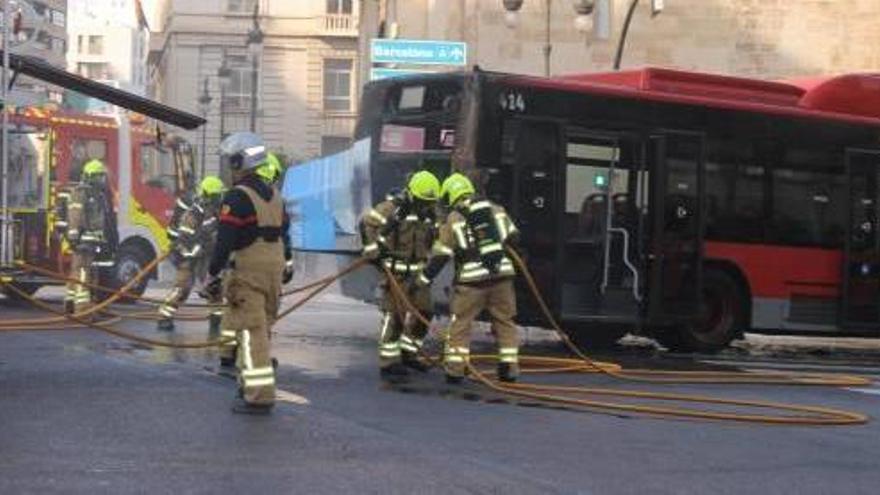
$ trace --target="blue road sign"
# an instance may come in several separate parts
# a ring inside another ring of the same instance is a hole
[[[396,63],[464,66],[467,62],[467,44],[462,42],[421,40],[373,39],[371,46],[372,63]]]
[[[377,80],[395,77],[427,73],[427,71],[383,68],[371,68],[371,80]]]

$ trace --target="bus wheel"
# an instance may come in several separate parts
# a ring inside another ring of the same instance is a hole
[[[151,257],[136,245],[125,245],[120,248],[117,254],[115,267],[110,273],[108,286],[116,289],[120,289],[146,267],[149,262]],[[129,292],[138,296],[143,295],[149,282],[149,275],[142,278],[137,284],[130,288]],[[122,301],[133,302],[131,299],[123,298]]]
[[[620,325],[580,323],[564,326],[568,330],[566,333],[574,344],[582,351],[587,354],[593,351],[611,349],[628,331],[628,327]]]
[[[703,283],[703,294],[700,317],[694,324],[659,330],[655,336],[661,344],[673,351],[715,353],[724,349],[747,328],[747,309],[746,298],[743,289],[735,279],[723,271],[710,269],[705,272]]]

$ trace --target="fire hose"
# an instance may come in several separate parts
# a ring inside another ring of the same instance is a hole
[[[489,356],[474,356],[467,364],[468,373],[480,384],[502,394],[595,411],[639,414],[656,417],[729,421],[781,425],[849,425],[866,423],[869,418],[863,414],[831,408],[752,400],[729,399],[699,395],[589,387],[499,382],[488,378],[474,363],[486,360]],[[522,356],[521,364],[535,368],[524,368],[524,373],[583,372],[601,373],[614,378],[627,381],[669,384],[765,384],[813,386],[863,386],[872,383],[868,378],[848,375],[786,373],[684,372],[645,370],[624,370],[620,365],[592,360],[570,340],[553,316],[525,263],[515,251],[508,250],[525,278],[533,295],[552,328],[577,359],[534,356]],[[50,305],[37,300],[7,281],[0,280],[1,284],[19,297],[44,310],[59,315],[58,321],[68,320],[122,338],[148,345],[186,349],[206,348],[226,344],[235,339],[228,339],[199,342],[169,342],[143,337],[108,326],[110,322],[89,321],[89,317],[126,295],[132,286],[153,269],[164,257],[155,259],[126,284],[101,303],[81,313],[68,315]],[[609,402],[579,398],[583,396],[609,396],[643,400],[693,403],[783,411],[795,414],[776,415],[703,410],[669,406]],[[306,296],[278,315],[279,320],[301,307],[339,279],[369,263],[366,259],[360,258],[338,273],[289,292],[284,295],[311,290]],[[431,323],[414,305],[393,274],[385,268],[385,274],[393,294],[402,301],[409,312],[430,328]],[[8,320],[0,330],[24,330],[33,328],[10,327]],[[433,364],[440,362],[436,356],[427,356]],[[20,324],[27,326],[33,323],[19,320]]]

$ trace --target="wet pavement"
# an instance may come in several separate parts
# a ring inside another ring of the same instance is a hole
[[[279,360],[279,405],[271,417],[241,417],[229,413],[235,383],[217,372],[214,352],[153,349],[82,330],[19,333],[0,332],[0,493],[508,493],[661,494],[824,493],[875,494],[880,483],[880,422],[854,427],[775,427],[659,419],[617,414],[598,414],[506,398],[474,384],[459,388],[446,385],[437,371],[417,376],[406,386],[388,387],[377,379],[375,337],[378,313],[373,307],[330,294],[306,306],[276,326],[274,353]],[[644,339],[629,338],[610,355],[596,356],[639,368],[856,370],[880,377],[880,348],[875,341],[822,341],[750,335],[732,350],[713,357],[668,354]],[[653,386],[627,384],[627,388],[677,391],[838,407],[880,416],[878,385],[855,390],[770,386]],[[152,322],[126,322],[122,327],[150,337],[201,340],[208,335],[201,323],[182,323],[171,337],[155,331]],[[525,333],[528,353],[563,356],[562,348],[548,332],[530,328]],[[607,377],[578,375],[528,379],[558,383],[624,387]],[[44,316],[0,301],[3,319]],[[486,330],[475,331],[479,347],[490,343]]]

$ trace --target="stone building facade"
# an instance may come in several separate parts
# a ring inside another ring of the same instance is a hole
[[[357,77],[358,2],[354,0],[159,0],[155,16],[158,27],[151,36],[150,69],[150,92],[157,100],[196,113],[201,113],[198,102],[206,81],[211,101],[207,112],[206,151],[209,172],[216,169],[216,151],[222,134],[250,129],[252,63],[246,45],[247,34],[253,27],[252,15],[255,4],[259,4],[259,24],[265,35],[264,48],[257,64],[257,108],[256,131],[264,136],[271,148],[293,159],[302,159],[332,152],[347,146],[353,130],[357,101]],[[222,89],[218,72],[223,63],[231,72],[228,87]],[[186,136],[202,151],[201,131]]]
[[[623,69],[650,65],[775,79],[880,69],[880,0],[665,0],[663,12],[651,17],[651,0],[641,0],[634,14],[622,63]],[[546,11],[550,5],[551,74],[611,70],[620,33],[631,0],[595,0],[591,29],[585,33],[575,29],[575,13],[570,0],[524,0],[516,28],[507,27],[503,0],[368,0],[363,6],[364,48],[382,24],[401,38],[462,40],[468,42],[470,63],[489,69],[540,75],[544,73],[544,47],[547,34]]]

